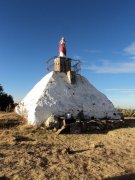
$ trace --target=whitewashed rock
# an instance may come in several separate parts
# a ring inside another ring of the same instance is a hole
[[[60,73],[50,72],[40,80],[26,96],[19,104],[15,109],[18,114],[25,117],[28,121],[28,123],[35,125],[39,125],[43,123],[53,114],[57,116],[62,116],[68,113],[75,117],[76,117],[79,111],[83,110],[84,116],[87,118],[95,118],[100,119],[104,118],[113,119],[120,119],[120,115],[118,114],[110,100],[106,96],[96,89],[93,85],[89,83],[87,79],[77,73],[76,78],[76,83],[71,85],[65,73]]]
[[[44,123],[44,125],[48,128],[57,128],[58,130],[59,126],[59,123],[58,118],[54,115],[52,114]]]

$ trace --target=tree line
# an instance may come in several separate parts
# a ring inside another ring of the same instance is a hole
[[[11,111],[14,109],[14,101],[12,96],[7,94],[8,93],[5,93],[2,85],[0,83],[0,111],[8,111],[6,112]]]

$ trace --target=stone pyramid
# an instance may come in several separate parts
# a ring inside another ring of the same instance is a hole
[[[76,118],[79,112],[83,111],[85,119],[90,119],[94,118],[99,120],[104,118],[107,119],[120,119],[120,115],[118,114],[110,100],[103,94],[99,91],[85,78],[79,74],[76,74],[76,83],[72,84],[69,80],[66,74],[62,72],[58,73],[52,71],[42,78],[33,88],[19,104],[16,108],[15,111],[19,114],[27,119],[29,124],[35,125],[39,125],[45,122],[49,116],[53,113],[57,116],[63,116],[68,113],[72,114],[73,117]]]

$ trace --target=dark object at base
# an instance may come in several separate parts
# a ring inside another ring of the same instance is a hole
[[[76,121],[74,120],[75,121],[69,120],[71,121],[64,119],[61,124],[62,124],[60,128],[56,133],[59,134],[63,133],[78,134],[83,133],[100,132],[105,132],[109,130],[116,129],[122,127],[126,126],[125,125],[125,121],[121,120],[86,120],[82,121],[78,119]]]
[[[71,124],[70,127],[70,133],[73,134],[80,134],[82,131],[82,123],[73,123],[75,124]]]

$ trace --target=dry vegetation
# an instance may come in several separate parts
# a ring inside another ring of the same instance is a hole
[[[135,117],[135,109],[124,109],[118,108],[117,110],[125,116],[123,117]]]
[[[43,127],[35,127],[27,125],[25,121],[20,117],[14,113],[0,113],[0,179],[27,180],[62,180],[68,180],[72,179],[79,180],[94,180],[107,179],[105,180],[114,179],[135,179],[135,119],[130,119],[126,120],[125,127],[109,131],[105,133],[99,132],[87,134],[79,134],[81,135],[70,134],[56,135],[54,132],[45,130]]]

